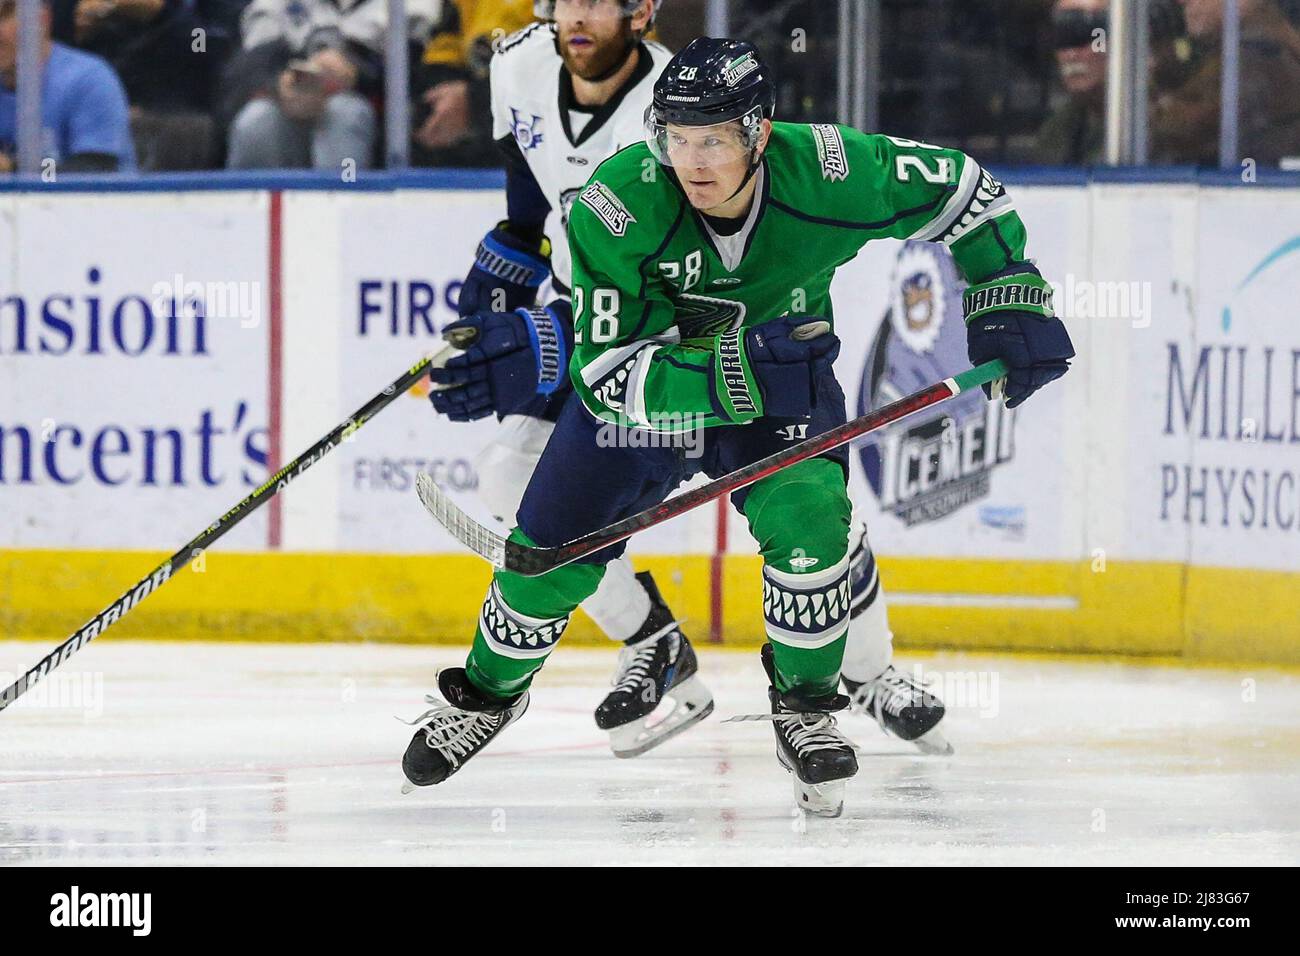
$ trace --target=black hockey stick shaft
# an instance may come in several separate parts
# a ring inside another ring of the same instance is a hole
[[[122,618],[201,553],[278,493],[416,383],[433,367],[469,345],[472,339],[462,337],[434,357],[420,360],[304,452],[279,470],[255,490],[212,523],[86,623],[0,694],[0,710],[6,708],[51,671]]]
[[[806,440],[620,521],[565,544],[550,548],[533,548],[508,539],[505,543],[504,569],[526,576],[539,576],[617,543],[638,532],[662,523],[801,461],[810,459],[920,410],[1005,376],[1008,368],[999,360],[994,360],[918,391],[813,438]]]

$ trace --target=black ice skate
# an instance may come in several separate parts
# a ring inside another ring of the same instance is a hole
[[[650,613],[639,632],[627,641],[620,654],[612,690],[594,712],[597,726],[609,733],[611,749],[620,758],[636,757],[661,744],[709,715],[714,707],[712,695],[699,678],[697,657],[689,641],[681,631],[648,571],[635,575],[642,582],[651,601]]]
[[[854,745],[837,729],[833,712],[846,708],[850,703],[844,695],[834,694],[813,698],[790,692],[783,694],[772,685],[769,689],[773,725],[777,743],[777,757],[782,766],[793,775],[796,804],[807,814],[837,818],[842,812],[847,780],[857,773],[858,767]],[[771,645],[766,643],[762,650],[762,661],[770,679],[775,685],[775,675]]]
[[[880,676],[871,681],[859,682],[841,677],[853,710],[873,717],[885,733],[912,743],[925,754],[950,756],[954,751],[937,726],[946,714],[944,704],[909,675],[898,670],[891,664]]]
[[[529,703],[528,691],[503,700],[488,699],[468,681],[464,668],[449,668],[438,673],[438,686],[444,700],[428,694],[426,701],[435,706],[409,723],[420,726],[408,746],[402,761],[403,770],[409,782],[403,785],[403,793],[408,793],[417,786],[428,786],[443,782],[525,712]]]

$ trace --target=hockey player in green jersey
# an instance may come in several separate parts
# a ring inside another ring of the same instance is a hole
[[[1010,406],[1066,372],[1074,353],[1066,329],[1051,312],[1049,287],[1025,254],[1025,230],[1001,184],[961,152],[835,126],[774,123],[775,87],[755,48],[738,40],[698,39],[676,56],[656,83],[645,144],[628,147],[602,164],[574,203],[569,222],[575,334],[569,372],[575,387],[525,494],[512,536],[528,545],[555,546],[658,503],[696,471],[717,477],[843,423],[846,403],[831,366],[839,350],[829,289],[835,270],[874,238],[943,241],[969,285],[964,300],[971,362],[1001,358],[1010,369],[1002,390]],[[847,448],[783,469],[732,495],[763,555],[764,664],[780,763],[794,774],[797,801],[808,812],[837,815],[857,758],[832,716],[849,702],[838,690],[849,612]],[[499,571],[487,596],[467,665],[439,675],[444,702],[425,714],[402,762],[409,781],[419,786],[442,782],[526,710],[531,679],[556,644],[573,609],[593,592],[620,545],[533,579]]]

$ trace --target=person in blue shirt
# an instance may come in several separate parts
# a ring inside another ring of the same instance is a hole
[[[40,15],[42,72],[42,158],[54,159],[56,172],[99,172],[135,170],[135,154],[131,136],[127,100],[123,85],[109,64],[101,58],[50,40],[50,9],[44,4]],[[16,72],[18,41],[16,0],[0,0],[0,171],[12,171],[16,164],[17,113]]]

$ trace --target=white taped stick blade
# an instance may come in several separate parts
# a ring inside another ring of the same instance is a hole
[[[418,497],[428,512],[454,537],[472,551],[489,561],[496,569],[504,568],[506,540],[474,520],[455,504],[426,472],[417,474],[416,485]]]

